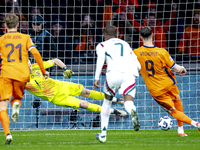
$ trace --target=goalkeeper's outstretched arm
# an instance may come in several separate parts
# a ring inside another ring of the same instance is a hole
[[[67,78],[71,78],[72,74],[74,74],[74,72],[67,68],[67,66],[59,59],[56,58],[52,60],[54,66],[55,65],[56,65],[62,68],[63,70],[63,76],[65,76]]]

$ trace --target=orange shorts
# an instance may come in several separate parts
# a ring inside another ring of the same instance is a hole
[[[0,78],[0,100],[4,100],[9,99],[12,94],[14,98],[18,99],[22,99],[24,94],[25,84],[27,83],[23,82],[22,82],[15,80],[7,78]]]
[[[179,90],[177,86],[178,85],[173,85],[167,92],[159,96],[153,96],[154,100],[166,111],[167,111],[171,108],[174,108],[174,104],[173,100],[178,100],[179,98]]]

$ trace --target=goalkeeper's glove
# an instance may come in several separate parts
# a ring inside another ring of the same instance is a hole
[[[63,76],[67,78],[71,78],[72,74],[74,74],[74,72],[70,70],[65,66],[63,69],[64,70],[63,75]]]

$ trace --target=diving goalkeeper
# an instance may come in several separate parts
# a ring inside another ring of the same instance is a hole
[[[30,77],[30,81],[26,84],[25,89],[34,95],[40,98],[48,101],[56,105],[66,107],[75,108],[73,109],[82,108],[90,111],[97,112],[101,112],[101,106],[100,106],[96,104],[90,103],[84,100],[80,100],[74,96],[80,96],[87,97],[98,100],[103,100],[104,98],[104,93],[86,89],[83,86],[83,85],[65,81],[61,81],[50,78],[45,79],[43,76],[38,64],[36,63],[31,65],[30,61],[29,60],[30,73],[31,71]],[[67,78],[70,78],[73,73],[73,71],[69,70],[66,66],[61,60],[57,59],[52,59],[54,60],[44,61],[43,64],[45,69],[52,67],[56,65],[64,69],[63,75]],[[128,114],[124,111],[115,109],[111,109],[110,113],[115,114],[122,117],[127,115]],[[118,103],[122,104],[125,102],[121,99],[113,97],[113,103]],[[11,100],[12,102],[13,98],[11,95]]]

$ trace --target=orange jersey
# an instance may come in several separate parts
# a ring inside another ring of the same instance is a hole
[[[29,50],[35,47],[35,45],[33,44],[31,39],[29,35],[23,34],[16,32],[9,32],[0,37],[0,54],[2,61],[0,73],[0,76],[3,77],[12,79],[23,82],[28,82],[29,80],[30,72],[28,64],[28,50]]]
[[[168,91],[169,88],[173,85],[177,83],[175,76],[171,70],[169,69],[173,67],[174,67],[175,63],[174,61],[166,50],[162,48],[155,47],[148,47],[144,45],[137,49],[136,49],[133,51],[136,55],[141,65],[141,69],[140,72],[143,77],[145,83],[149,91],[152,96],[158,96]]]
[[[190,26],[186,28],[185,29],[183,34],[183,38],[180,40],[179,44],[178,48],[179,46],[179,53],[181,52],[185,52],[187,47],[188,51],[188,54],[193,55],[200,55],[200,30],[199,28],[195,28],[195,27]]]

